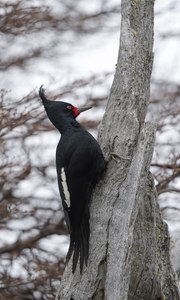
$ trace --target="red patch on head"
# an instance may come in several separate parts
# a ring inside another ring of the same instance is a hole
[[[77,107],[73,106],[72,109],[74,117],[77,117],[80,113]]]

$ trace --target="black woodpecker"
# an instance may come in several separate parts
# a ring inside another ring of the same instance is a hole
[[[80,273],[82,273],[84,263],[87,265],[89,250],[89,205],[93,189],[100,179],[105,169],[105,161],[99,145],[92,135],[88,132],[76,121],[76,117],[82,112],[92,108],[88,107],[78,108],[66,102],[48,100],[45,95],[45,91],[41,85],[39,91],[39,95],[43,102],[48,117],[55,127],[59,130],[61,137],[56,150],[56,164],[59,190],[62,201],[66,222],[70,232],[70,243],[66,259],[67,264],[73,253],[72,271],[74,274],[79,259],[80,265]]]

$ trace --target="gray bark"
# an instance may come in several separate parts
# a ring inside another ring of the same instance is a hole
[[[149,171],[153,151],[155,131],[154,124],[144,122],[150,94],[150,81],[153,59],[152,49],[153,45],[153,10],[154,4],[152,0],[122,0],[121,39],[117,67],[105,114],[99,132],[99,141],[107,162],[107,171],[104,177],[95,189],[92,201],[90,226],[91,230],[90,245],[90,254],[87,268],[85,268],[81,276],[78,269],[72,276],[70,264],[66,267],[58,294],[56,299],[67,300],[71,299],[78,300],[99,299],[116,300],[124,300],[179,299],[176,283],[169,257],[169,239],[167,227],[161,218],[152,176]]]

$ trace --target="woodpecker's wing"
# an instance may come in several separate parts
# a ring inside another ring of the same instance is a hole
[[[81,215],[85,204],[89,202],[91,195],[91,190],[94,185],[98,182],[105,168],[105,161],[103,156],[99,145],[95,139],[87,132],[80,132],[80,134],[74,134],[71,138],[71,140],[61,141],[57,149],[57,160],[56,158],[57,165],[58,181],[60,193],[62,200],[63,207],[66,213],[66,219],[70,212],[72,216],[72,210],[76,213],[77,218],[81,220],[80,213]],[[70,226],[69,221],[71,223],[73,220],[66,220]],[[71,216],[73,219],[75,218]]]
[[[66,205],[68,206],[68,213],[70,221],[71,226],[74,227],[79,226],[81,223],[86,206],[88,206],[90,199],[91,199],[92,189],[94,185],[98,181],[100,176],[99,166],[102,174],[102,158],[104,160],[100,151],[99,153],[99,146],[95,140],[88,136],[81,141],[76,147],[68,160],[64,159],[69,162],[64,168],[66,180],[66,186],[62,180],[62,183],[64,191]]]
[[[66,223],[68,227],[68,230],[71,231],[71,227],[69,218],[70,202],[70,196],[67,185],[66,177],[65,172],[65,168],[63,167],[59,168],[57,168],[58,185],[63,207],[65,218]]]

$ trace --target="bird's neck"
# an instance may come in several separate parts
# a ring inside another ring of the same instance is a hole
[[[68,119],[64,119],[58,120],[58,124],[57,125],[59,126],[56,126],[60,133],[63,134],[69,131],[75,130],[79,130],[77,129],[81,128],[81,126],[76,120],[71,118],[66,118]]]

